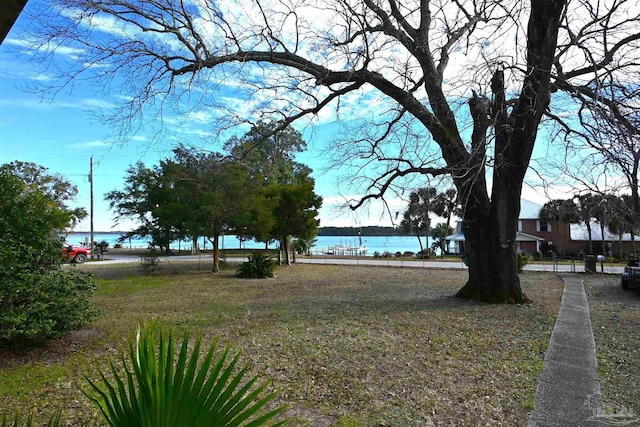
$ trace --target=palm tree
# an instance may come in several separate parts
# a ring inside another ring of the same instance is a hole
[[[454,187],[444,192],[437,194],[433,210],[437,215],[446,219],[446,230],[450,230],[451,218],[454,215],[460,215],[461,213],[457,195],[457,191]],[[442,243],[446,245],[448,241],[444,240]],[[448,233],[444,236],[451,234],[452,233]]]
[[[550,221],[554,221],[558,226],[561,235],[564,234],[561,238],[558,248],[559,252],[563,253],[562,243],[564,243],[564,253],[566,254],[568,244],[567,243],[568,238],[564,224],[568,223],[570,224],[579,222],[576,204],[570,199],[565,200],[557,199],[545,203],[540,212],[540,218]],[[561,228],[560,226],[560,222],[564,222]]]
[[[437,189],[430,187],[425,187],[412,192],[409,197],[409,204],[403,215],[403,219],[400,224],[401,229],[407,232],[415,233],[420,245],[421,253],[425,250],[421,240],[421,233],[425,232],[428,242],[428,235],[430,223],[429,213],[433,208],[437,194]]]
[[[434,243],[434,247],[439,247],[443,255],[447,250],[447,242],[446,237],[455,231],[445,223],[438,223],[432,231],[432,235],[436,240]]]
[[[632,195],[623,195],[621,196],[623,203],[624,208],[625,222],[628,227],[627,231],[630,233],[631,241],[631,249],[634,254],[636,252],[635,241],[635,237],[638,224],[638,219],[634,205],[634,200]]]
[[[593,213],[594,218],[598,221],[600,227],[601,233],[602,254],[606,255],[606,246],[604,230],[611,223],[612,219],[616,217],[618,209],[618,200],[616,196],[610,195],[599,195],[594,196],[595,206]]]
[[[607,201],[610,205],[611,215],[607,224],[608,229],[613,233],[619,235],[619,255],[622,259],[623,247],[622,240],[624,232],[630,232],[631,236],[633,236],[634,220],[633,210],[630,196],[617,197],[613,195],[607,195]]]
[[[593,254],[593,245],[592,238],[591,221],[594,217],[594,213],[597,207],[598,202],[596,197],[590,193],[574,196],[574,202],[576,202],[577,212],[579,218],[579,222],[583,222],[586,227],[588,235],[588,250],[589,254]]]

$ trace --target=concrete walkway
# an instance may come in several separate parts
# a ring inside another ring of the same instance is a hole
[[[560,275],[565,284],[559,312],[553,330],[548,349],[545,355],[543,368],[535,396],[535,408],[530,417],[528,427],[581,426],[607,426],[606,418],[597,416],[603,414],[603,404],[598,376],[596,351],[588,305],[583,283],[579,276],[567,274]]]

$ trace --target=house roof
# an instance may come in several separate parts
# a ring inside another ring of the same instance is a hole
[[[521,208],[520,212],[519,219],[539,219],[540,214],[540,210],[541,210],[543,206],[525,199],[521,199]]]
[[[516,241],[545,241],[546,239],[541,237],[521,232],[517,232],[516,235]]]
[[[583,222],[579,224],[570,224],[570,239],[576,241],[588,241],[589,239],[587,227]],[[600,224],[595,221],[591,221],[591,241],[602,241],[602,234]],[[604,241],[620,241],[620,236],[611,232],[606,226],[604,229]],[[622,241],[631,241],[631,237],[630,233],[624,233],[622,236]],[[634,234],[634,240],[640,241],[640,237]]]
[[[521,207],[520,214],[518,220],[529,219],[539,219],[540,215],[539,215],[543,205],[538,204],[525,199],[521,199]],[[458,218],[457,222],[461,222],[463,220],[460,218]]]
[[[450,241],[465,241],[465,238],[463,233],[462,232],[458,232],[453,234],[452,234],[445,237],[445,240]]]

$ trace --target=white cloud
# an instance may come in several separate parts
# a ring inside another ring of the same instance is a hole
[[[107,142],[100,140],[95,140],[93,141],[88,141],[65,145],[65,148],[80,149],[100,148],[101,147],[111,146],[111,144]]]
[[[90,99],[85,99],[81,101],[83,107],[95,108],[106,109],[116,108],[116,105],[108,101],[98,99],[94,99],[88,98]]]
[[[43,43],[40,41],[33,39],[23,38],[25,39],[5,39],[4,43],[14,46],[22,48],[20,52],[28,54],[33,50],[44,52],[52,52],[72,60],[78,60],[86,51],[81,48],[66,46],[54,46],[48,43]]]
[[[147,136],[141,135],[135,135],[131,137],[130,136],[130,140],[138,142],[145,142],[149,141],[149,138]]]
[[[209,111],[201,110],[199,111],[191,111],[187,113],[186,118],[187,121],[193,121],[201,123],[210,123],[215,116],[214,112]]]
[[[0,106],[31,109],[45,109],[68,108],[76,109],[91,108],[99,108],[104,109],[115,108],[116,106],[110,102],[97,99],[79,99],[76,101],[69,101],[51,102],[30,98],[25,98],[23,99],[0,99]]]

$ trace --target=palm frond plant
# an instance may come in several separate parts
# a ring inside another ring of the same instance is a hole
[[[248,261],[241,264],[236,270],[236,276],[243,278],[263,278],[274,277],[277,264],[275,260],[264,254],[259,252],[255,252],[248,257]]]
[[[173,335],[169,333],[167,339],[160,333],[157,341],[152,327],[147,326],[138,331],[135,343],[129,342],[129,361],[122,355],[122,370],[117,369],[111,360],[112,379],[101,373],[101,381],[95,382],[88,379],[90,388],[84,391],[86,396],[97,405],[109,426],[187,427],[212,426],[228,427],[237,426],[255,427],[266,425],[285,409],[281,406],[273,410],[266,410],[264,406],[275,397],[275,393],[264,394],[268,382],[256,386],[257,378],[244,379],[248,367],[237,368],[240,353],[233,354],[229,346],[217,353],[217,340],[212,343],[204,356],[200,358],[201,336],[195,339],[193,349],[189,350],[189,333],[185,332],[176,358]],[[282,421],[274,422],[274,426],[283,425]]]
[[[34,425],[32,415],[30,413],[26,420],[26,424],[21,424],[18,414],[13,419],[13,421],[7,421],[6,415],[1,418],[0,427],[19,427],[24,425],[24,427],[31,427]],[[58,427],[60,424],[60,411],[56,411],[56,412],[50,419],[44,427]]]

